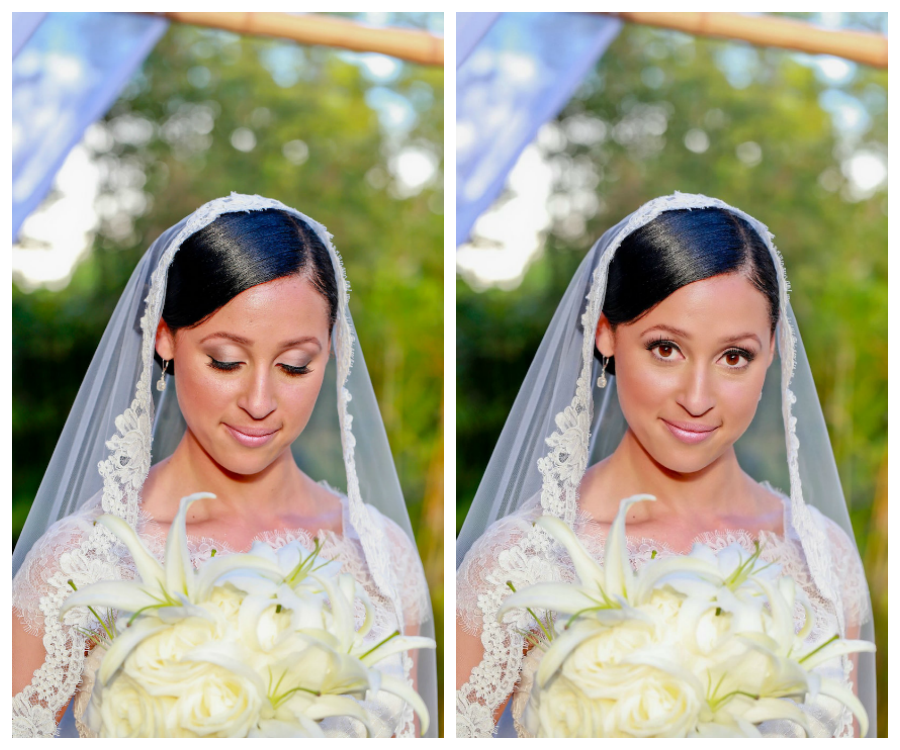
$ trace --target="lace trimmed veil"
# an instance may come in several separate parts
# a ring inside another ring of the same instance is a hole
[[[341,259],[323,225],[273,199],[234,193],[206,204],[161,234],[142,257],[117,305],[88,370],[48,466],[13,555],[13,577],[30,549],[53,523],[73,513],[101,491],[103,512],[116,514],[135,526],[140,518],[140,490],[152,464],[172,453],[186,426],[179,409],[172,377],[162,395],[153,386],[162,373],[154,361],[155,335],[165,298],[167,270],[183,240],[227,212],[280,209],[301,218],[314,230],[329,251],[338,283],[338,310],[332,338],[334,356],[330,358],[323,387],[308,426],[291,447],[299,466],[310,476],[346,490],[350,527],[343,532],[358,536],[373,582],[386,600],[392,602],[397,621],[404,624],[400,593],[408,571],[396,570],[386,525],[395,522],[415,551],[414,537],[378,405],[348,307],[348,287]],[[15,697],[30,714],[24,720],[35,726],[46,726],[73,693],[81,675],[83,637],[62,630],[57,611],[71,589],[59,574],[49,581],[50,590],[41,600],[48,657],[30,687]],[[84,572],[81,587],[99,575],[116,539],[104,527],[97,525],[75,553]],[[434,651],[425,650],[416,654],[416,684],[432,718],[429,735],[435,734],[437,723],[437,683]],[[434,637],[434,622],[427,596],[419,598],[419,635]]]
[[[860,625],[860,638],[874,641],[869,594],[863,578],[849,592],[836,561],[835,531],[844,542],[856,570],[862,570],[834,457],[811,372],[788,297],[789,288],[782,259],[765,224],[713,197],[677,193],[650,201],[603,234],[580,265],[552,319],[511,410],[457,540],[457,568],[488,529],[540,498],[538,513],[551,514],[574,526],[578,509],[577,490],[588,467],[612,454],[627,428],[616,394],[616,378],[609,375],[606,389],[593,388],[601,368],[594,356],[594,335],[604,300],[609,264],[622,239],[666,210],[720,207],[746,219],[769,248],[779,274],[780,320],[777,330],[777,355],[768,373],[754,422],[735,446],[742,469],[759,481],[767,481],[790,496],[785,534],[799,541],[817,593],[833,604],[840,631]],[[493,551],[477,578],[483,583],[477,592],[459,592],[459,598],[473,600],[485,657],[457,694],[457,736],[486,736],[495,731],[493,715],[517,683],[523,660],[522,622],[497,620],[497,609],[509,592],[505,582],[516,579],[516,588],[551,577],[551,540],[536,527],[506,548]],[[874,654],[860,653],[856,678],[858,693],[870,717],[870,736],[874,736],[875,699]]]

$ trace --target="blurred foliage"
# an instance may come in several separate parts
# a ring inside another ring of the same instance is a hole
[[[428,478],[443,467],[441,408],[443,372],[443,70],[400,63],[377,76],[348,53],[173,24],[99,125],[94,125],[85,140],[101,170],[103,185],[97,205],[102,220],[89,257],[79,265],[70,284],[59,292],[13,290],[13,545],[18,536],[74,397],[120,294],[141,255],[159,234],[202,204],[233,191],[268,196],[303,211],[328,227],[344,260],[351,285],[351,308],[380,406],[438,613],[442,612],[442,482]],[[397,176],[397,161],[409,149],[431,156],[437,171],[423,190],[412,189]],[[438,665],[441,670],[443,628],[438,624]],[[423,25],[414,13],[405,25]]]
[[[457,283],[457,530],[461,524],[532,357],[576,267],[597,237],[647,200],[676,190],[716,196],[762,220],[775,235],[793,288],[791,298],[816,383],[872,593],[878,651],[878,735],[887,733],[887,266],[887,188],[864,198],[848,180],[848,159],[860,151],[887,155],[887,71],[851,65],[852,76],[840,85],[825,79],[788,52],[697,38],[627,24],[555,122],[545,126],[537,142],[554,170],[555,221],[546,237],[542,255],[516,290],[475,292],[460,278]],[[863,113],[853,132],[838,131],[827,108],[844,96]]]

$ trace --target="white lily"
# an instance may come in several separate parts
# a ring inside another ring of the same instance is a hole
[[[129,549],[140,577],[140,581],[113,581],[96,583],[72,594],[67,598],[60,611],[60,618],[72,607],[89,605],[105,607],[136,615],[151,610],[158,610],[157,616],[204,616],[188,605],[206,600],[217,581],[227,573],[241,569],[252,570],[263,576],[279,576],[279,569],[268,560],[249,554],[237,554],[213,559],[196,571],[192,568],[187,542],[185,523],[187,508],[196,500],[216,497],[210,493],[197,493],[183,498],[167,539],[164,565],[160,564],[147,549],[133,528],[119,517],[107,514],[99,517],[96,521],[113,532]],[[163,612],[165,608],[175,608],[175,611]]]
[[[336,580],[316,577],[328,593],[334,618],[334,628],[327,634],[336,651],[352,657],[368,668],[373,692],[383,691],[395,695],[410,704],[419,716],[422,734],[426,733],[429,722],[428,712],[423,700],[405,681],[383,673],[374,668],[376,664],[398,653],[423,648],[436,648],[434,639],[417,636],[402,636],[398,630],[372,648],[363,644],[363,636],[370,631],[372,623],[372,611],[370,602],[358,583],[350,575],[342,575]],[[361,598],[366,608],[366,620],[358,632],[353,628],[353,597]]]
[[[537,736],[565,736],[565,732],[585,729],[575,719],[597,713],[603,736],[685,736],[762,736],[756,725],[773,720],[790,720],[810,732],[809,722],[799,703],[824,694],[846,705],[856,716],[865,735],[868,726],[865,711],[853,692],[840,683],[813,671],[818,665],[850,653],[875,650],[868,642],[835,639],[812,649],[803,643],[815,621],[809,601],[791,578],[782,575],[780,565],[762,560],[760,547],[750,553],[735,543],[717,552],[699,543],[686,555],[651,560],[636,573],[631,570],[625,535],[625,516],[630,505],[654,497],[637,495],[623,500],[609,533],[602,566],[595,562],[572,529],[559,519],[545,516],[535,522],[568,550],[578,579],[575,583],[540,583],[509,595],[498,612],[501,617],[513,609],[526,609],[539,625],[546,639],[537,638],[539,661],[526,710]],[[568,718],[554,717],[543,711],[554,687],[564,677],[572,687],[559,705]],[[799,601],[807,617],[798,634],[794,629],[794,610]],[[548,623],[558,613],[557,627],[547,627],[535,612],[546,612]]]
[[[371,734],[377,724],[360,702],[370,692],[386,691],[408,702],[419,715],[424,732],[429,720],[424,702],[406,682],[378,670],[377,663],[408,650],[435,646],[434,640],[393,634],[372,647],[364,642],[374,624],[374,610],[362,586],[350,575],[340,573],[340,562],[318,559],[319,543],[310,551],[295,541],[277,550],[256,542],[250,552],[211,559],[194,571],[187,544],[186,513],[191,502],[215,496],[202,492],[183,498],[167,539],[164,565],[153,558],[133,529],[120,518],[106,515],[97,520],[129,547],[140,580],[100,582],[68,597],[61,614],[74,607],[100,605],[132,616],[122,632],[111,631],[91,700],[99,707],[125,693],[105,686],[146,685],[148,694],[175,707],[162,718],[146,712],[138,726],[129,719],[107,732],[139,732],[155,736],[262,736],[324,737],[319,722],[335,715],[358,719]],[[355,627],[356,602],[361,602],[365,615],[360,629]],[[233,707],[233,715],[219,712],[220,696]],[[134,689],[124,699],[136,701]],[[110,704],[103,711],[119,711]],[[190,675],[188,687],[181,683]]]

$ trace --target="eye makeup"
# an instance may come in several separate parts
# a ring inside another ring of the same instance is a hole
[[[206,355],[211,359],[207,366],[215,370],[228,372],[236,370],[243,363],[239,361],[233,362],[226,362],[217,360],[210,355]],[[305,375],[312,372],[308,364],[296,366],[290,365],[283,363],[277,365],[287,374],[293,377]]]
[[[652,350],[659,346],[666,346],[681,351],[675,343],[666,339],[655,339],[643,345],[658,362],[672,362],[673,360],[653,354]],[[733,347],[722,354],[725,356],[734,354],[747,360],[747,364],[737,367],[727,366],[726,369],[731,370],[746,370],[750,364],[756,357],[754,353],[737,347]]]

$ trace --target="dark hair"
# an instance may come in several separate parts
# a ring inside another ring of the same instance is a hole
[[[176,253],[168,270],[166,294],[162,317],[172,332],[198,325],[239,294],[254,286],[292,275],[303,275],[327,301],[329,309],[329,325],[333,326],[336,319],[338,300],[337,284],[330,254],[319,237],[308,224],[294,215],[279,209],[267,209],[258,211],[225,213],[186,239]]]
[[[603,312],[613,327],[636,320],[675,291],[688,284],[722,274],[734,273],[743,275],[765,296],[769,304],[771,327],[773,333],[779,319],[779,295],[777,270],[766,244],[746,220],[725,209],[712,207],[699,209],[678,209],[664,212],[626,237],[615,253],[610,265]],[[615,365],[611,357],[606,369],[611,374],[615,375]]]

